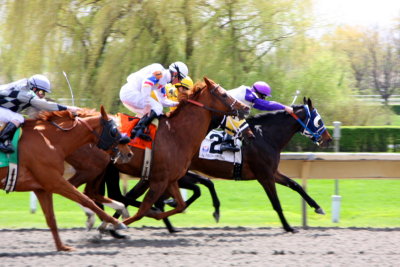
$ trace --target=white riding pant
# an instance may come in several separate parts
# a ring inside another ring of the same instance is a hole
[[[20,114],[12,111],[6,108],[0,107],[0,121],[6,123],[10,122],[11,121],[14,123],[18,123],[17,127],[18,126],[24,122],[24,118],[23,115]]]
[[[155,112],[158,116],[162,114],[163,112],[163,108],[162,104],[157,101],[149,96],[144,96],[140,91],[133,89],[129,83],[127,83],[121,88],[120,95],[120,99],[126,108],[135,113],[139,113],[139,114],[143,115],[143,111],[147,103],[148,104],[152,107],[150,108],[155,111]]]

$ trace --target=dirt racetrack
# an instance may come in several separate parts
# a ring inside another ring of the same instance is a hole
[[[313,228],[306,230],[300,229],[299,233],[289,234],[278,228],[246,228],[242,227],[228,228],[182,228],[182,232],[172,235],[168,234],[164,228],[130,228],[122,233],[128,234],[128,239],[118,240],[108,236],[103,236],[100,240],[95,230],[88,232],[84,229],[61,229],[61,237],[66,244],[73,246],[78,250],[71,252],[56,252],[51,234],[47,229],[36,229],[0,230],[0,266],[32,266],[36,267],[59,266],[152,266],[175,266],[304,266],[400,266],[400,228],[392,229],[348,228]]]

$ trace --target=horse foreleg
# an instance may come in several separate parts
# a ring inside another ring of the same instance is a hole
[[[274,179],[272,179],[273,176],[271,172],[268,177],[272,177],[269,179],[264,179],[256,178],[263,187],[269,198],[274,210],[276,211],[280,219],[284,229],[288,232],[297,232],[297,230],[296,230],[289,225],[285,217],[284,216],[283,212],[277,193]]]
[[[60,179],[57,179],[57,187],[49,189],[54,193],[57,193],[71,200],[76,202],[89,209],[96,213],[100,218],[102,220],[109,223],[113,224],[115,228],[121,229],[125,229],[127,227],[122,224],[116,219],[106,213],[100,208],[88,197],[79,191],[61,176]]]
[[[218,221],[219,223],[220,213],[220,202],[214,186],[214,184],[210,179],[206,178],[194,173],[190,172],[189,172],[186,174],[190,176],[195,179],[196,179],[197,182],[207,187],[209,191],[212,198],[214,209],[214,211],[213,216],[217,223]],[[188,202],[187,200],[186,203]]]
[[[39,201],[44,214],[47,224],[51,231],[55,242],[56,249],[59,251],[70,251],[75,250],[73,247],[67,246],[63,244],[59,235],[54,212],[52,194],[47,192],[43,190],[35,190],[34,192],[36,195]]]
[[[317,204],[315,200],[310,197],[304,190],[301,185],[300,185],[295,181],[283,174],[278,171],[277,171],[274,176],[275,181],[280,184],[284,186],[288,187],[293,190],[300,194],[310,207],[314,208],[314,210],[317,214],[321,214],[324,215],[325,213],[323,209]]]

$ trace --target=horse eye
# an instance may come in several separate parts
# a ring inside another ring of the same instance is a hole
[[[110,134],[112,137],[116,137],[118,132],[117,128],[113,127],[110,129]]]

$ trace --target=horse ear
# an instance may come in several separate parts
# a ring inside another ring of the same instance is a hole
[[[312,106],[312,102],[310,98],[308,98],[307,103],[311,110],[313,107]]]
[[[101,105],[100,110],[102,117],[103,118],[107,120],[108,120],[108,116],[103,105]]]
[[[207,87],[211,87],[212,83],[212,81],[206,77],[204,76],[203,78],[207,86]]]
[[[306,97],[303,97],[303,104],[306,105],[307,103]]]

